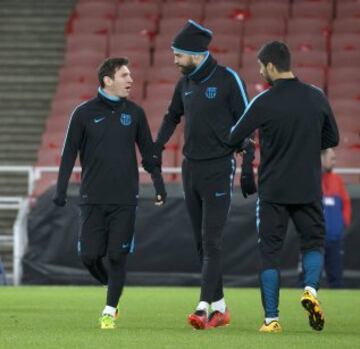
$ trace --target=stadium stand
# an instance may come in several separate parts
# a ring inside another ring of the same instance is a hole
[[[358,135],[350,125],[359,125],[356,117],[359,113],[359,71],[349,66],[357,66],[360,56],[359,42],[360,24],[356,17],[358,6],[357,1],[305,0],[281,0],[197,1],[124,1],[108,0],[99,5],[99,0],[80,0],[69,19],[64,64],[59,73],[59,85],[55,95],[39,155],[47,151],[54,153],[49,144],[54,144],[59,147],[59,134],[57,130],[65,127],[73,97],[74,105],[93,92],[96,84],[96,74],[91,72],[105,56],[128,56],[135,81],[132,98],[142,104],[147,113],[153,135],[155,136],[172,95],[175,83],[180,76],[173,64],[173,57],[170,47],[174,33],[180,29],[187,18],[191,18],[210,28],[215,34],[210,48],[218,61],[239,71],[246,82],[250,98],[269,87],[260,77],[256,56],[258,50],[264,42],[271,40],[285,40],[292,50],[294,71],[301,79],[318,87],[328,94],[335,107],[340,127],[346,135],[339,149],[339,154],[345,153],[358,154]],[[176,132],[165,152],[165,164],[172,167],[181,165],[181,130]],[[179,176],[167,176],[167,180],[179,180]],[[354,166],[354,161],[349,161],[348,166]],[[148,177],[142,176],[142,181],[148,181]],[[344,110],[338,107],[348,105]],[[55,161],[54,156],[50,156],[51,161]],[[40,161],[45,161],[45,154]]]

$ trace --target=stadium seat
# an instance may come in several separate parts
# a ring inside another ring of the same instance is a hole
[[[159,66],[165,66],[172,67],[175,69],[177,69],[175,65],[174,64],[174,56],[173,52],[170,47],[171,43],[171,42],[167,41],[170,39],[165,39],[160,42],[162,46],[166,44],[167,42],[168,47],[162,48],[157,48],[154,53],[154,65]],[[157,41],[156,44],[158,43]]]
[[[145,18],[153,20],[157,20],[160,15],[160,9],[159,4],[155,2],[143,1],[141,3],[134,1],[130,1],[128,2],[120,2],[117,10],[117,14],[119,18]]]
[[[99,84],[98,79],[98,77],[96,71],[91,71],[88,67],[84,66],[65,66],[59,69],[59,76],[58,80],[60,84],[68,82],[75,82],[95,85]]]
[[[92,84],[81,83],[77,82],[73,82],[69,81],[70,82],[65,82],[58,85],[56,91],[54,98],[63,99],[78,97],[82,99],[88,99],[93,97],[97,92],[97,86]]]
[[[110,36],[110,42],[109,46],[112,50],[115,47],[120,47],[125,50],[138,50],[143,52],[151,50],[150,49],[150,39],[148,35],[140,34],[135,34],[129,33],[127,34],[115,33]]]
[[[240,77],[244,80],[246,84],[249,83],[260,83],[264,81],[260,74],[260,66],[254,67],[250,66],[252,67],[246,67],[239,69],[239,73]]]
[[[360,112],[360,102],[356,100],[352,100],[347,98],[334,98],[329,101],[331,101],[331,105],[335,115],[351,115],[356,118],[359,118]]]
[[[239,1],[219,1],[207,3],[205,7],[205,17],[206,19],[223,17],[233,19],[239,20],[241,21],[249,17],[249,12],[247,6],[248,0],[241,0]]]
[[[66,53],[65,58],[64,65],[71,67],[87,67],[91,71],[96,71],[97,68],[105,58],[105,52],[91,50],[89,49],[81,49],[83,50],[69,51]]]
[[[333,33],[337,34],[344,33],[355,33],[360,34],[360,22],[358,18],[346,17],[342,18],[336,18],[333,23]]]
[[[146,99],[149,100],[154,100],[156,99],[170,102],[171,99],[174,91],[174,87],[175,87],[173,83],[161,83],[157,82],[151,83],[151,82],[147,84],[146,91]]]
[[[323,68],[315,67],[295,67],[293,70],[294,74],[302,81],[306,83],[314,85],[322,89],[323,90],[325,90],[325,71]]]
[[[288,0],[284,1],[266,0],[260,1],[259,0],[250,2],[249,9],[250,14],[251,18],[256,18],[260,17],[265,18],[288,18],[290,11],[290,5]]]
[[[329,69],[328,76],[328,83],[331,84],[336,85],[337,83],[350,82],[356,82],[360,84],[360,67],[355,68],[353,67],[343,66],[345,67],[339,66],[341,67],[331,67],[331,69]]]
[[[349,18],[353,17],[354,18],[359,18],[360,16],[360,2],[355,0],[356,1],[344,1],[339,0],[337,1],[336,16],[338,18]]]
[[[331,60],[331,65],[334,67],[341,67],[345,66],[357,68],[359,66],[360,56],[360,50],[339,51],[333,50],[330,52],[332,53]]]
[[[71,29],[72,27],[71,33],[76,35],[93,34],[106,34],[112,32],[113,22],[111,19],[100,17],[94,16],[96,17],[89,16],[84,17],[80,17],[72,22]]]
[[[333,15],[333,6],[331,1],[298,1],[300,2],[295,1],[292,5],[292,9],[291,10],[293,18],[303,17],[308,18],[324,18],[330,20]]]
[[[108,40],[107,35],[91,34],[72,34],[68,36],[66,42],[66,49],[68,52],[71,51],[91,50],[103,53],[104,57],[108,49],[107,48]]]
[[[274,18],[256,18],[245,21],[244,31],[244,35],[265,34],[277,36],[284,36],[286,31],[285,21],[281,18],[276,17]]]
[[[127,57],[129,61],[129,67],[131,71],[135,70],[143,70],[145,73],[150,65],[150,52],[147,50],[129,49],[125,49],[120,46],[116,41],[113,41],[111,46],[109,50],[109,57]]]
[[[162,18],[173,18],[180,17],[186,19],[190,18],[196,21],[200,21],[203,17],[203,5],[201,2],[187,1],[180,1],[176,2],[165,2],[162,7]]]
[[[216,32],[214,36],[210,43],[209,48],[214,54],[218,53],[235,52],[240,52],[241,47],[241,43],[240,38],[238,35],[216,34]]]
[[[147,34],[152,35],[156,32],[157,28],[156,20],[152,19],[135,17],[136,18],[128,17],[130,18],[122,17],[115,21],[114,29],[115,33],[119,33],[122,34],[126,33],[141,34]]]
[[[332,35],[331,42],[331,47],[333,52],[343,51],[347,51],[360,50],[360,33],[335,33]]]
[[[187,22],[187,18],[166,18],[168,17],[161,19],[159,22],[159,35],[171,36],[171,40],[176,34],[176,33],[180,31],[184,26]]]
[[[341,83],[337,83],[328,85],[328,92],[329,98],[333,99],[346,98],[356,100],[360,102],[360,84],[357,82],[345,82]]]
[[[317,50],[322,51],[320,50],[326,51],[328,45],[327,41],[327,37],[321,34],[307,33],[301,34],[297,33],[295,34],[288,34],[285,39],[285,40],[289,47],[293,51],[310,51]]]
[[[176,66],[164,66],[158,65],[153,67],[149,70],[148,75],[147,77],[149,82],[153,83],[157,82],[158,83],[176,83],[176,82],[181,76],[181,74]]]
[[[303,34],[307,33],[309,34],[329,36],[331,32],[331,25],[327,19],[321,18],[307,18],[299,17],[297,18],[289,18],[287,25],[287,31],[288,35],[299,34]]]
[[[245,22],[233,19],[223,18],[219,17],[221,18],[206,18],[203,25],[213,31],[213,33],[218,34],[228,34],[237,35],[241,36],[242,34],[244,23]]]
[[[236,51],[233,52],[215,53],[214,52],[214,57],[220,65],[231,67],[233,69],[237,70],[239,66],[240,62],[240,53]]]
[[[111,19],[115,18],[116,14],[117,5],[116,2],[112,2],[108,1],[103,2],[97,1],[99,2],[84,2],[84,1],[78,3],[75,8],[75,13],[77,18],[89,16],[94,17],[105,17]]]
[[[244,36],[243,41],[243,52],[256,52],[267,42],[273,41],[275,40],[284,41],[284,35],[277,35],[265,33],[260,33],[258,34],[248,35]]]
[[[328,55],[326,51],[322,50],[315,50],[311,51],[296,51],[292,53],[293,65],[294,69],[296,67],[319,67],[326,68],[328,65]]]

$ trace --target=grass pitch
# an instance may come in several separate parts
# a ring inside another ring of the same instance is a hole
[[[348,348],[355,349],[360,348],[360,291],[343,290],[339,291],[321,290],[320,297],[325,313],[325,329],[321,332],[316,332],[309,327],[307,317],[300,304],[301,290],[282,289],[280,305],[280,320],[284,333],[276,334],[263,334],[257,333],[262,321],[262,313],[259,289],[226,289],[226,299],[231,312],[232,320],[230,327],[204,331],[194,331],[187,325],[186,318],[198,302],[199,288],[151,288],[129,287],[125,288],[120,309],[120,317],[115,330],[99,330],[98,319],[104,305],[105,287],[2,287],[0,291],[0,349],[78,349],[115,349],[126,348],[167,349],[256,348],[277,349],[288,348],[341,349]]]

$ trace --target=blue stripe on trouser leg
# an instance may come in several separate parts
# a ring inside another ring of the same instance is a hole
[[[265,269],[260,274],[260,282],[262,302],[265,313],[265,317],[278,317],[279,312],[278,308],[279,302],[279,291],[280,277],[278,269]]]
[[[317,290],[319,287],[319,282],[321,274],[323,267],[324,258],[322,253],[318,251],[308,251],[304,252],[302,260],[304,275],[304,285],[312,287]]]

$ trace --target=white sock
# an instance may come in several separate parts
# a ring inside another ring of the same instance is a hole
[[[222,313],[225,313],[226,309],[226,305],[225,300],[224,298],[221,299],[215,302],[212,302],[211,305],[212,311],[218,311]]]
[[[307,291],[311,292],[314,297],[317,297],[317,292],[315,288],[314,290],[314,288],[310,286],[307,286],[303,289],[306,291]]]
[[[269,324],[273,321],[279,321],[279,317],[273,317],[269,318],[265,318],[265,322],[267,326]]]
[[[106,315],[104,314],[110,315],[114,317],[115,317],[116,309],[116,308],[106,305],[102,313],[102,315]]]
[[[207,315],[209,312],[209,305],[210,307],[209,303],[202,301],[201,300],[196,308],[196,311],[200,310],[201,311],[205,311]]]

